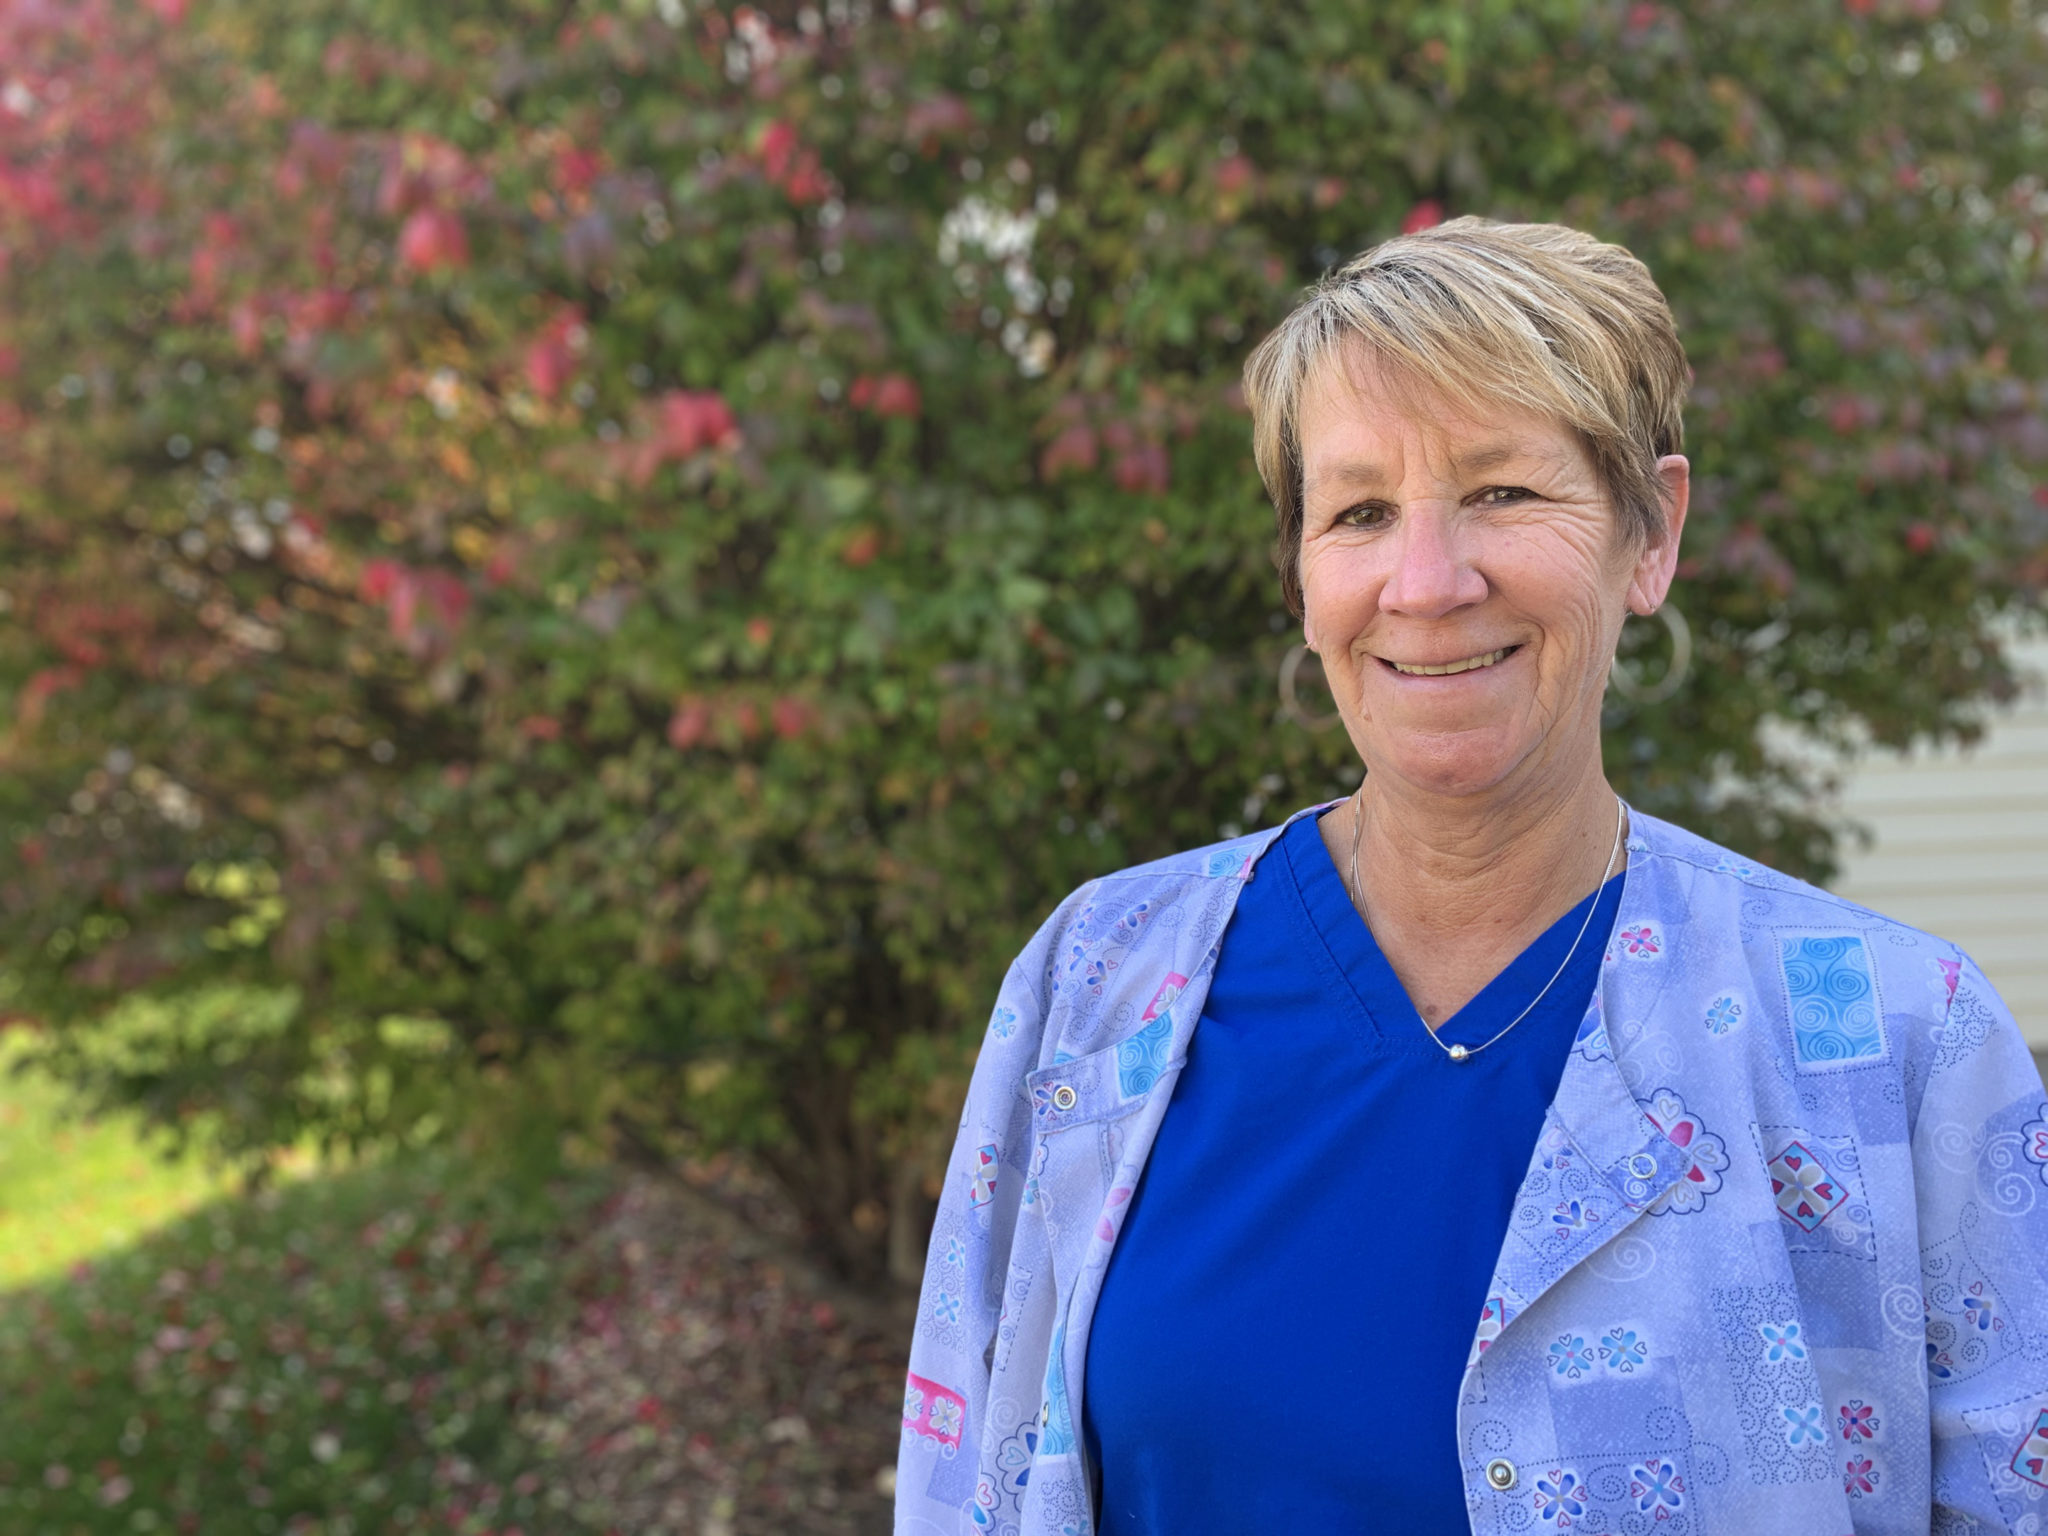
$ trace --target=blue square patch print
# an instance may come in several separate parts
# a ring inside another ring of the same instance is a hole
[[[1780,957],[1796,1060],[1802,1070],[1820,1070],[1880,1060],[1886,1055],[1882,1010],[1870,958],[1861,934],[1787,936],[1780,939]]]

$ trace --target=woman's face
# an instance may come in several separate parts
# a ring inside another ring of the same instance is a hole
[[[1553,422],[1511,408],[1469,413],[1424,395],[1405,400],[1390,395],[1360,359],[1324,370],[1305,391],[1297,421],[1304,473],[1301,567],[1305,639],[1319,653],[1346,727],[1369,771],[1434,794],[1464,796],[1522,782],[1571,782],[1599,765],[1599,708],[1625,613],[1653,612],[1669,588],[1687,501],[1688,465],[1682,455],[1667,456],[1657,466],[1669,498],[1666,535],[1655,547],[1633,548],[1574,434]]]

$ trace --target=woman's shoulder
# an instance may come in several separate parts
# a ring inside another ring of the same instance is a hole
[[[1793,1006],[1810,986],[1839,999],[1865,981],[1877,990],[1880,1010],[1941,1021],[1953,994],[1957,973],[1970,962],[1956,944],[1801,879],[1783,873],[1675,825],[1641,813],[1632,814],[1631,855],[1660,867],[1666,879],[1650,881],[1649,902],[1670,907],[1669,920],[1683,922],[1695,947],[1708,935],[1722,935],[1716,942],[1741,947],[1776,976]]]
[[[1819,919],[1847,921],[1952,948],[1946,941],[1800,878],[1785,873],[1670,822],[1632,810],[1629,846],[1632,856],[1646,855],[1686,869],[1695,893],[1719,892],[1750,903],[1759,917],[1767,911],[1774,918],[1794,913]]]
[[[1094,877],[1074,889],[1053,909],[1039,937],[1075,935],[1100,926],[1133,905],[1174,900],[1196,891],[1212,894],[1249,879],[1258,860],[1295,822],[1324,808],[1317,805],[1302,808],[1277,825],[1116,869]]]
[[[1307,805],[1273,826],[1171,854],[1124,868],[1100,878],[1104,882],[1158,881],[1175,882],[1245,878],[1257,859],[1295,823],[1321,812],[1336,801]]]
[[[1091,1012],[1110,1012],[1141,969],[1131,963],[1158,949],[1173,956],[1160,975],[1187,978],[1222,930],[1242,888],[1260,858],[1294,822],[1322,807],[1310,806],[1271,827],[1119,868],[1089,879],[1066,895],[1050,912],[1012,965],[1009,986],[1023,988],[1041,1019],[1062,998]]]

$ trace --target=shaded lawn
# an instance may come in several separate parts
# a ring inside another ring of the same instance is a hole
[[[298,1533],[303,1536],[436,1530],[576,1533],[604,1528],[564,1485],[546,1475],[516,1420],[548,1387],[531,1339],[562,1316],[558,1237],[596,1195],[591,1181],[519,1204],[456,1178],[442,1159],[421,1159],[301,1181],[258,1197],[222,1200],[64,1278],[0,1296],[0,1531],[20,1536],[80,1532]]]
[[[146,1146],[132,1117],[110,1117],[87,1125],[67,1115],[64,1091],[50,1081],[13,1072],[22,1050],[0,1035],[0,1290],[53,1277],[75,1262],[120,1246],[222,1194],[230,1180],[193,1159],[166,1163]]]
[[[229,1536],[371,1536],[427,1530],[472,1536],[855,1535],[889,1528],[885,1469],[893,1462],[905,1337],[901,1319],[849,1318],[786,1252],[676,1186],[607,1169],[523,1193],[437,1153],[300,1179],[256,1197],[221,1195],[201,1171],[156,1163],[122,1122],[65,1126],[55,1088],[0,1078],[0,1206],[23,1285],[0,1286],[0,1532],[7,1536],[94,1536],[157,1531]],[[119,1248],[121,1237],[182,1207],[185,1214]]]

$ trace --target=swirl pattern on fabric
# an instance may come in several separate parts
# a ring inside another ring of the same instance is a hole
[[[1126,1101],[1149,1092],[1166,1066],[1172,1035],[1172,1015],[1170,1011],[1160,1014],[1147,1026],[1117,1046],[1116,1052],[1120,1094]]]
[[[1882,1014],[1870,959],[1861,935],[1783,937],[1779,944],[1796,1060],[1803,1071],[1883,1059],[1886,1053]]]

